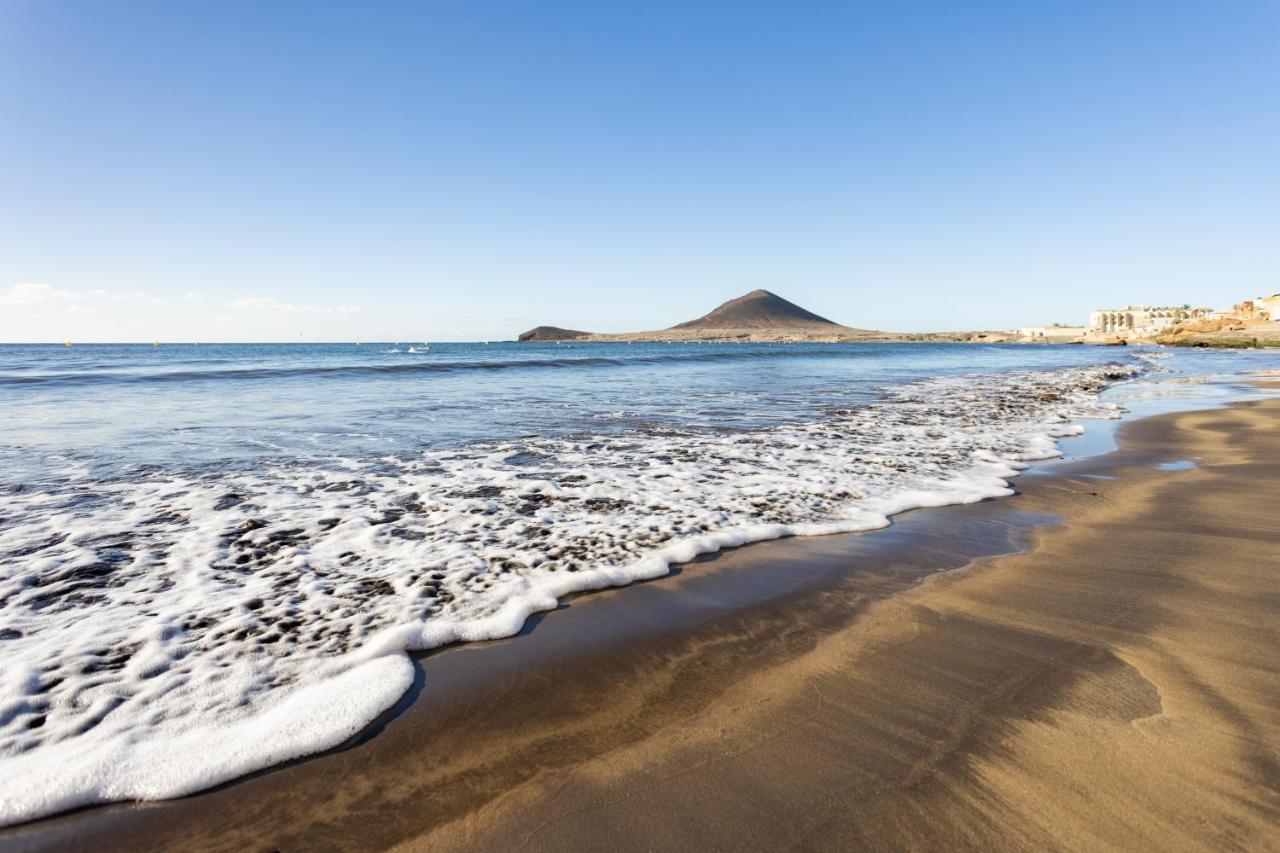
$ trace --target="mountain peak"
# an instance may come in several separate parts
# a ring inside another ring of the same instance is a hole
[[[581,341],[685,341],[786,341],[790,342],[813,341],[864,340],[879,333],[843,326],[811,312],[765,289],[757,289],[724,303],[700,318],[657,331],[596,334],[542,325],[521,334],[519,340],[528,342]]]
[[[771,292],[763,289],[756,289],[742,296],[729,300],[702,317],[671,327],[675,329],[811,329],[825,327],[833,329],[841,328],[838,324],[806,310]]]
[[[572,340],[588,336],[592,333],[551,326],[542,325],[520,334],[518,338],[519,342],[542,342]]]

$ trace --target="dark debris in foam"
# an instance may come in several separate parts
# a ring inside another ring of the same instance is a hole
[[[444,618],[460,621],[485,617],[530,579],[629,564],[671,543],[728,527],[840,521],[860,505],[899,489],[927,488],[991,456],[1011,457],[1049,421],[1095,411],[1096,393],[1119,374],[1083,368],[1053,374],[1000,377],[1003,383],[948,380],[901,389],[888,403],[840,411],[827,420],[732,434],[660,435],[633,440],[537,439],[481,445],[392,468],[383,461],[363,472],[287,466],[182,479],[181,472],[139,467],[128,482],[65,485],[62,492],[8,489],[0,529],[0,564],[12,568],[0,581],[0,633],[8,656],[37,672],[31,706],[0,726],[0,756],[90,732],[108,712],[144,734],[153,715],[171,719],[255,706],[283,685],[304,682],[317,662],[354,650],[384,628]]]

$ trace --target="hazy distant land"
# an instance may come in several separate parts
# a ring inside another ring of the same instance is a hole
[[[666,342],[674,341],[811,342],[941,341],[958,341],[1003,339],[1003,333],[989,332],[895,333],[851,327],[834,322],[809,311],[767,290],[758,289],[722,304],[704,316],[660,330],[619,333],[599,333],[567,329],[554,326],[538,326],[519,335],[520,342],[580,341],[585,342]]]
[[[828,342],[957,342],[980,343],[1047,343],[1044,338],[1027,337],[1017,331],[999,330],[906,333],[864,329],[839,324],[807,310],[767,290],[758,289],[724,303],[702,317],[659,330],[621,333],[599,333],[542,325],[519,334],[520,342]],[[1149,334],[1061,337],[1052,342],[1102,344],[1155,343],[1179,346],[1241,348],[1280,346],[1280,322],[1250,322],[1198,319]]]

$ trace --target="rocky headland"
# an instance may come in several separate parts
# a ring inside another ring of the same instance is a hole
[[[1280,347],[1280,321],[1246,321],[1200,320],[1175,326],[1155,337],[1152,342],[1173,346],[1231,348],[1271,348]]]

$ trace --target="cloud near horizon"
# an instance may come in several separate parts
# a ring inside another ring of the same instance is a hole
[[[238,299],[230,303],[231,307],[248,310],[267,311],[279,314],[303,314],[317,316],[345,316],[357,314],[361,310],[357,307],[349,305],[325,305],[321,306],[305,305],[282,301],[269,297],[247,297]]]
[[[41,283],[20,282],[13,285],[6,291],[0,294],[0,305],[27,306],[37,306],[55,302],[78,302],[113,298],[108,291],[100,289],[77,291],[57,289],[50,285]],[[117,296],[116,298],[131,298],[128,296]]]
[[[170,298],[149,292],[102,289],[74,289],[30,281],[0,286],[0,342],[61,340],[68,337],[80,340],[149,340],[159,337],[203,339],[219,335],[261,340],[278,334],[281,325],[300,327],[294,331],[333,336],[339,333],[365,312],[358,306],[347,304],[309,304],[268,296],[214,299],[192,290]]]

